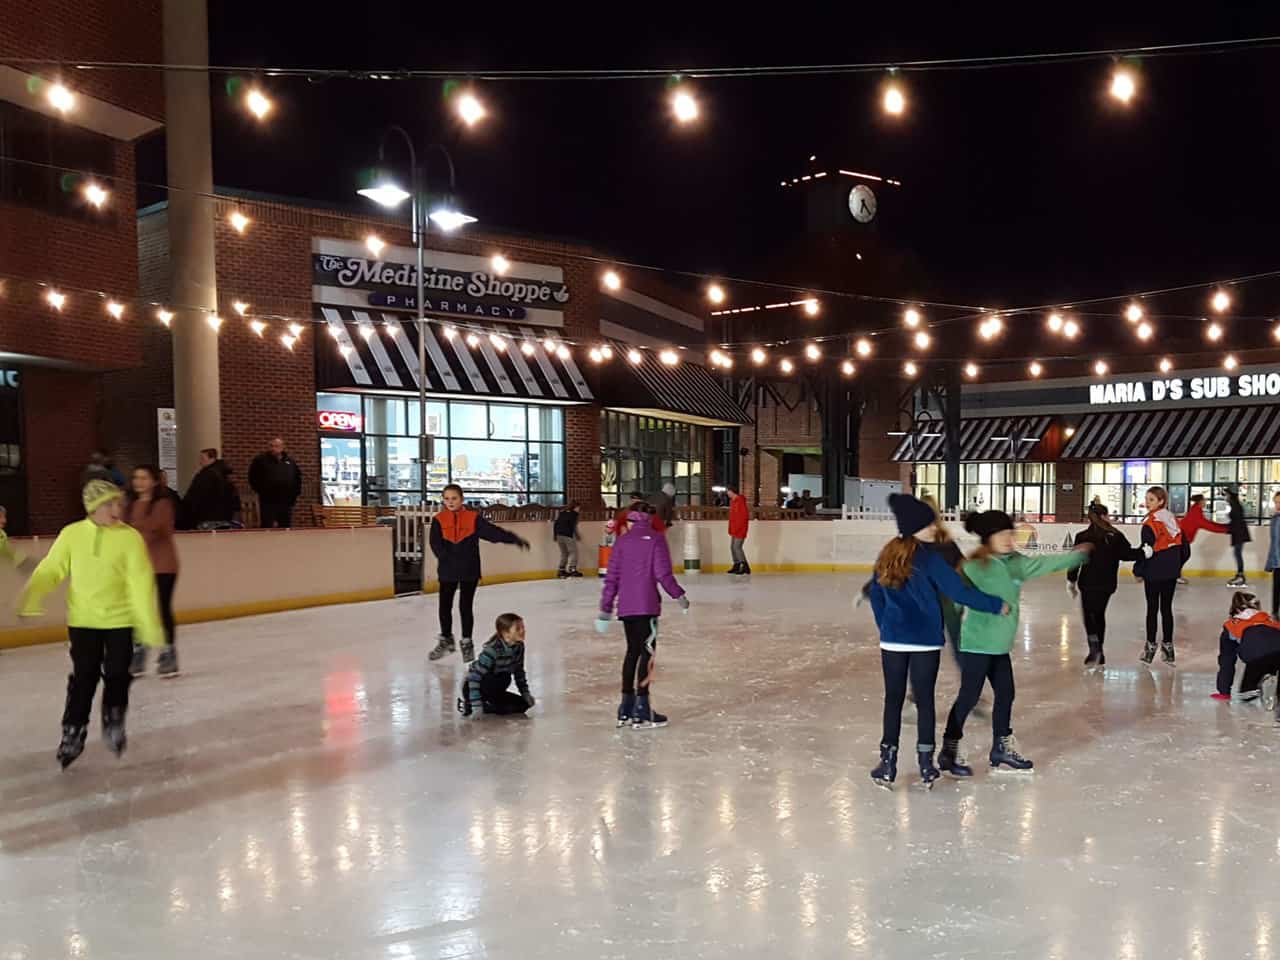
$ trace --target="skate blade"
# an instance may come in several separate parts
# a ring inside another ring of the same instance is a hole
[[[162,680],[168,680],[175,679],[181,676],[181,671],[175,671],[167,673],[155,675]]]
[[[1022,778],[1029,778],[1033,776],[1035,772],[1034,768],[1024,770],[1001,765],[991,765],[991,774],[1005,777]]]
[[[923,780],[918,783],[918,787],[926,791],[932,791],[937,781],[923,781]]]
[[[892,792],[894,788],[894,782],[880,778],[873,778],[873,784],[882,789]]]

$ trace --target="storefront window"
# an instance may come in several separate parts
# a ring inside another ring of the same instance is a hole
[[[426,428],[434,443],[433,459],[426,465],[427,498],[437,502],[446,483],[460,483],[471,503],[520,505],[532,502],[555,505],[565,502],[565,461],[563,409],[553,406],[433,400],[427,403]],[[419,502],[420,494],[418,440],[419,407],[417,399],[349,394],[318,394],[316,411],[355,415],[357,420],[326,417],[321,423],[321,459],[324,500],[330,504],[396,505]]]
[[[696,505],[702,502],[702,463],[700,454],[701,428],[684,423],[607,410],[601,412],[601,493],[606,505],[620,506],[632,492],[653,493],[669,482],[675,486],[677,504]]]
[[[960,506],[961,512],[977,512],[993,509],[1003,510],[1018,520],[1034,522],[1052,522],[1055,518],[1056,496],[1056,465],[1051,463],[994,463],[981,462],[961,464]],[[945,463],[922,463],[915,466],[915,483],[920,496],[929,496],[945,506],[947,470]]]
[[[1273,511],[1272,497],[1280,488],[1280,459],[1239,458],[1214,460],[1122,461],[1090,462],[1085,465],[1085,504],[1098,499],[1107,506],[1115,520],[1135,523],[1146,517],[1145,496],[1147,488],[1153,485],[1163,485],[1168,492],[1170,509],[1179,516],[1185,514],[1194,495],[1205,497],[1207,515],[1224,523],[1228,509],[1224,493],[1227,486],[1237,489],[1249,522],[1265,521]]]

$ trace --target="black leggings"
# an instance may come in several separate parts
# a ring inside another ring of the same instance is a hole
[[[528,702],[518,693],[509,690],[513,675],[506,673],[486,674],[479,682],[482,709],[484,713],[500,715],[525,714],[530,708]],[[462,696],[464,700],[469,700],[469,686],[472,681],[468,679],[463,682]]]
[[[459,611],[463,638],[469,640],[473,637],[474,617],[474,599],[478,583],[475,579],[467,581],[439,581],[439,622],[442,636],[453,636],[453,604],[455,593],[459,594]]]
[[[1233,552],[1236,564],[1237,577],[1244,578],[1243,543],[1237,543],[1232,545]]]
[[[1146,596],[1146,642],[1153,646],[1156,640],[1157,614],[1161,616],[1163,623],[1163,646],[1172,648],[1174,636],[1173,599],[1177,584],[1177,580],[1153,581],[1144,579],[1144,588]]]
[[[105,630],[69,627],[70,653],[74,671],[69,675],[66,700],[62,723],[68,726],[87,726],[95,693],[100,677],[104,685],[102,704],[104,711],[113,708],[127,709],[131,681],[130,667],[133,649],[133,631],[129,627]]]
[[[1112,595],[1109,591],[1081,590],[1081,603],[1085,628],[1087,636],[1096,639],[1100,645],[1105,642],[1106,622],[1106,610]]]
[[[918,726],[917,750],[933,750],[936,732],[935,687],[940,661],[940,650],[925,650],[910,653],[881,649],[884,684],[884,702],[882,744],[897,747],[900,737],[902,712],[909,678],[916,705]]]
[[[657,617],[642,615],[622,617],[627,644],[622,671],[622,694],[647,693],[655,664],[658,621]]]
[[[1240,693],[1250,692],[1258,689],[1263,678],[1271,674],[1280,673],[1280,654],[1272,654],[1254,660],[1245,664],[1240,686]]]
[[[1011,714],[1015,691],[1011,657],[1007,654],[996,655],[961,652],[961,686],[950,712],[944,734],[945,739],[958,740],[962,738],[966,719],[980,698],[985,682],[990,681],[994,696],[992,715],[993,738],[997,739],[1011,735]]]
[[[176,631],[172,603],[177,577],[177,573],[159,573],[155,575],[160,613],[167,644],[172,648],[175,644]]]

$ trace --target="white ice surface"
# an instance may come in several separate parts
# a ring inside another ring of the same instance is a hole
[[[673,721],[660,732],[614,731],[622,634],[594,634],[595,580],[482,587],[477,600],[481,623],[510,608],[528,618],[530,680],[540,702],[528,719],[460,719],[453,705],[462,670],[457,658],[426,664],[436,598],[422,597],[181,628],[182,679],[134,684],[129,753],[119,762],[105,751],[95,721],[86,755],[64,774],[53,761],[67,660],[60,645],[0,655],[4,734],[0,766],[0,960],[71,958],[513,958],[1071,958],[1280,960],[1280,798],[1276,793],[1280,731],[1256,709],[1211,701],[1218,632],[1230,591],[1208,580],[1178,590],[1178,670],[1138,665],[1141,588],[1126,583],[1112,605],[1106,672],[1085,675],[1078,615],[1057,578],[1029,585],[1015,654],[1018,695],[1013,725],[1037,772],[1021,778],[988,773],[986,720],[972,718],[966,748],[978,776],[923,792],[910,768],[915,712],[904,715],[904,772],[893,794],[870,783],[881,718],[879,658],[869,611],[850,612],[857,576],[687,577],[694,610],[664,617],[654,701]],[[937,694],[940,724],[957,682],[945,660]]]

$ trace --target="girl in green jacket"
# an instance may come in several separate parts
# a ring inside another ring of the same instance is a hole
[[[989,758],[993,769],[1003,765],[1016,770],[1031,770],[1034,764],[1017,753],[1012,734],[1011,711],[1014,698],[1014,681],[1010,654],[1017,630],[1021,584],[1026,580],[1081,566],[1093,547],[1086,543],[1065,554],[1027,556],[1016,552],[1011,518],[1005,512],[993,510],[968,516],[965,529],[981,538],[981,545],[961,570],[977,589],[1004,599],[1010,611],[1010,616],[997,616],[970,609],[964,619],[960,636],[961,687],[949,714],[937,767],[958,777],[972,776],[973,771],[958,754],[965,721],[981,695],[985,682],[990,681],[995,696],[992,714],[993,744]]]

